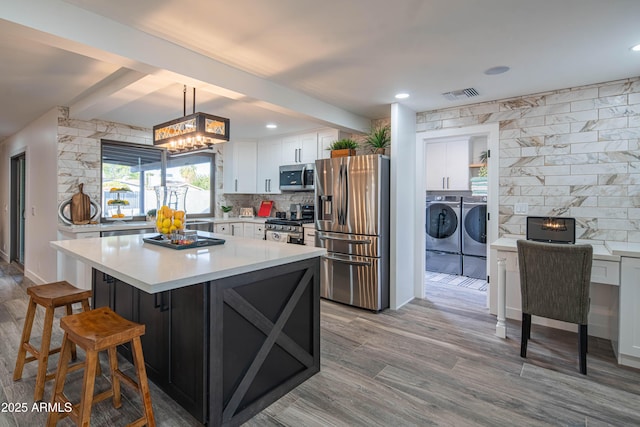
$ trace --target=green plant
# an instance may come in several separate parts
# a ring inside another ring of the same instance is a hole
[[[358,148],[358,143],[354,140],[350,138],[344,138],[333,142],[328,148],[330,150],[355,149],[354,150]]]
[[[365,143],[374,151],[377,149],[384,149],[388,147],[390,143],[390,128],[387,124],[387,126],[378,127],[374,129],[367,135],[365,139]]]
[[[151,217],[155,217],[157,213],[157,210],[155,209],[149,209],[151,210],[147,211],[147,216]]]
[[[234,206],[221,206],[221,208],[224,213],[228,213],[228,212],[232,211],[233,207]]]
[[[480,153],[479,158],[480,163],[487,163],[488,156],[488,152],[485,150]]]

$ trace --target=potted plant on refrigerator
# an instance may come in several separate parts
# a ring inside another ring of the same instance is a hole
[[[354,140],[350,138],[344,138],[333,142],[328,148],[331,152],[331,158],[349,156],[354,156],[358,147],[358,143]]]
[[[368,145],[372,153],[376,154],[380,154],[385,155],[386,149],[390,143],[390,128],[387,124],[387,126],[383,126],[372,129],[370,133],[366,136],[365,140],[365,144]]]

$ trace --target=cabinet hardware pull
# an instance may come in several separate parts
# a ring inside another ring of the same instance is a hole
[[[238,189],[238,181],[239,180],[235,179],[235,190],[237,193]]]
[[[161,296],[160,300],[161,302],[161,308],[160,310],[161,312],[165,312],[169,310],[170,308],[170,303],[169,301],[166,305],[165,302],[165,294],[169,293],[165,291],[160,294]],[[170,301],[169,297],[166,299]]]
[[[445,189],[445,177],[443,177],[442,180],[442,188]]]

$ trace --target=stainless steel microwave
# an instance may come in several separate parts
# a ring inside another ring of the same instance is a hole
[[[314,191],[314,182],[315,164],[311,163],[306,164],[300,164],[280,166],[279,169],[279,187],[281,191]]]

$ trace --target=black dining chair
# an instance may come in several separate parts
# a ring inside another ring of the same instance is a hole
[[[593,249],[591,245],[583,244],[564,244],[548,243],[524,240],[518,240],[517,244],[522,302],[522,324],[521,357],[526,358],[527,345],[531,332],[531,315],[558,320],[579,325],[579,338],[580,372],[586,375],[586,358],[588,333],[589,291],[592,263]]]

